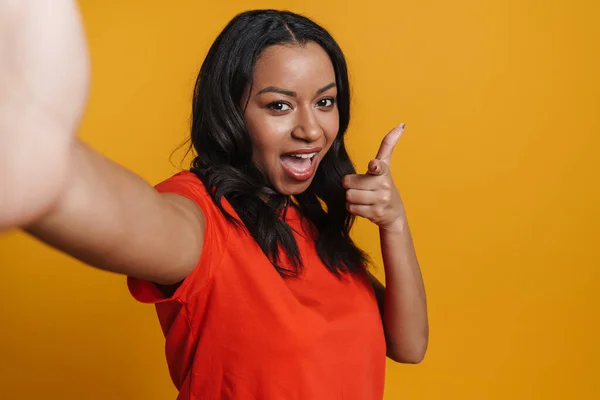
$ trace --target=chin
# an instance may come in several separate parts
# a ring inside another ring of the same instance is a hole
[[[275,190],[280,194],[289,196],[297,195],[302,193],[306,191],[312,183],[312,179],[300,182],[280,182],[277,186],[276,184]]]

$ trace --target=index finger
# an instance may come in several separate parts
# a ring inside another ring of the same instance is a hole
[[[391,130],[383,139],[377,154],[375,158],[383,161],[389,164],[391,160],[392,153],[397,143],[405,128],[405,124],[403,123],[397,127]]]

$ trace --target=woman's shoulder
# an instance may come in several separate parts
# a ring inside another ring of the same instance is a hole
[[[228,245],[230,226],[214,203],[202,180],[195,173],[188,171],[182,171],[174,174],[155,185],[155,189],[158,193],[166,195],[179,195],[191,200],[202,212],[205,224],[202,236],[202,251],[197,264],[187,277],[179,284],[166,287],[159,286],[152,282],[128,276],[128,283],[130,291],[137,300],[146,303],[168,302],[174,299],[180,299],[184,301],[191,301],[206,285],[212,278]]]
[[[200,194],[207,196],[209,195],[203,182],[195,173],[187,170],[183,170],[174,174],[155,185],[155,188],[160,192],[166,192],[171,193],[173,190],[178,191],[194,191]]]
[[[157,191],[162,194],[176,194],[187,198],[193,201],[202,211],[206,219],[213,223],[224,223],[225,219],[220,209],[216,205],[211,195],[200,177],[193,172],[185,170],[176,173],[164,180],[154,186]],[[221,203],[226,211],[229,211],[230,206],[224,198]]]

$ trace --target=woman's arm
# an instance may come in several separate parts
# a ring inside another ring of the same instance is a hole
[[[419,363],[424,357],[427,348],[429,332],[425,289],[401,198],[395,186],[390,173],[390,164],[392,152],[404,129],[404,124],[393,130],[384,138],[376,158],[369,163],[369,172],[363,175],[349,175],[344,178],[344,186],[347,190],[347,207],[352,214],[368,218],[379,226],[382,255],[385,269],[386,283],[385,288],[375,277],[371,277],[378,301],[385,330],[388,356],[396,361],[406,363]]]
[[[51,211],[25,228],[27,232],[48,244],[94,267],[167,285],[179,282],[189,274],[199,261],[203,244],[205,222],[201,209],[190,200],[179,195],[159,193],[140,177],[102,156],[80,142],[76,142],[72,156],[70,174],[67,187]]]
[[[385,270],[386,284],[385,288],[372,274],[371,277],[378,301],[385,329],[388,356],[398,362],[407,363],[418,363],[422,361],[426,352],[429,334],[425,288],[408,225],[406,221],[399,221],[396,230],[386,230],[380,227],[380,241]]]
[[[86,101],[89,82],[89,64],[87,46],[75,0],[0,0],[0,230],[19,227],[48,244],[96,267],[164,284],[178,283],[191,272],[198,262],[203,244],[205,222],[202,212],[192,201],[177,195],[161,195],[140,177],[105,158],[74,138]]]

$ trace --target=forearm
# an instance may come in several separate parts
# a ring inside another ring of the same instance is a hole
[[[186,250],[178,247],[189,243],[184,240],[179,244],[173,240],[182,232],[172,232],[176,226],[183,227],[184,223],[177,225],[175,220],[184,218],[176,210],[166,207],[164,198],[140,177],[97,153],[81,142],[77,142],[73,150],[68,185],[55,207],[46,215],[27,227],[26,231],[48,244],[88,264],[102,269],[157,281],[171,281],[171,277],[164,272],[164,266],[170,264],[177,270],[178,265],[188,265],[194,261],[185,259],[195,247],[191,246]],[[168,251],[159,251],[170,245],[174,246]]]
[[[425,288],[408,224],[405,218],[395,226],[387,229],[380,228],[381,248],[385,270],[386,284],[382,315],[388,348],[388,355],[396,361],[408,363],[417,363],[423,360],[428,344],[428,320]]]

